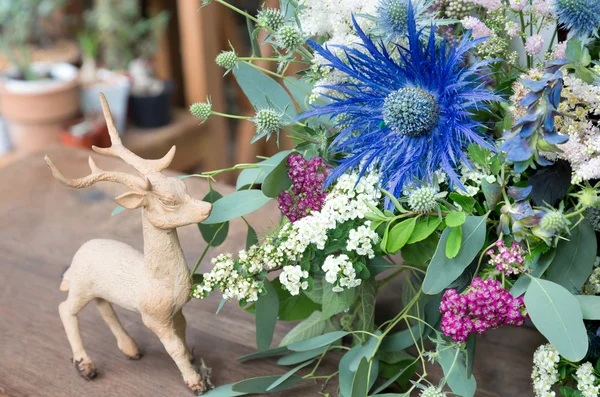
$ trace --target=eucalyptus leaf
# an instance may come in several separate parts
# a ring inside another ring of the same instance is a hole
[[[534,277],[540,278],[548,268],[553,261],[556,253],[555,249],[551,250],[537,256],[531,266],[531,271],[530,275]],[[527,274],[522,274],[517,280],[511,289],[510,292],[513,297],[518,297],[525,293],[531,282],[531,277]]]
[[[296,351],[306,351],[315,349],[324,346],[326,346],[335,342],[350,333],[343,331],[335,331],[308,339],[292,343],[287,346],[289,350]]]
[[[367,267],[370,273],[373,277],[378,274],[382,273],[391,269],[398,269],[399,267],[398,265],[391,263],[383,257],[375,257],[367,260]]]
[[[425,327],[418,325],[413,325],[410,329],[406,329],[384,337],[380,346],[379,351],[402,351],[414,345],[416,340],[417,343]]]
[[[500,185],[495,182],[490,184],[485,178],[481,180],[481,188],[485,198],[490,210],[494,210],[496,207],[502,196],[502,189]]]
[[[445,377],[446,382],[453,392],[463,397],[474,397],[477,385],[474,376],[467,376],[467,365],[465,359],[465,355],[456,347],[450,347],[444,346],[441,350],[438,344],[438,352],[439,362],[442,367]]]
[[[227,384],[218,387],[203,394],[203,397],[233,397],[246,395],[249,393],[234,391],[232,388],[234,384]]]
[[[486,238],[486,224],[487,216],[468,216],[465,222],[462,226],[463,242],[459,252],[454,258],[448,259],[445,252],[446,243],[450,233],[450,229],[446,229],[443,233],[435,253],[428,267],[426,275],[423,284],[423,291],[427,294],[434,295],[440,292],[460,276],[469,264],[471,263],[483,246]]]
[[[282,355],[286,354],[290,352],[284,345],[279,347],[275,348],[265,351],[252,353],[238,358],[238,361],[242,362],[269,357]]]
[[[600,296],[576,295],[575,297],[579,303],[581,310],[583,318],[587,320],[600,320]]]
[[[563,357],[571,361],[576,362],[584,358],[588,349],[588,339],[579,302],[571,293],[560,285],[547,280],[532,277],[532,281],[525,295],[525,303],[529,316],[536,327],[558,351]]]
[[[351,396],[352,388],[355,372],[350,370],[350,365],[358,355],[362,347],[362,344],[358,343],[344,354],[339,363],[338,367],[339,373],[338,377],[340,390],[340,396],[347,397]]]
[[[581,288],[591,273],[596,259],[596,234],[594,229],[587,220],[585,220],[572,230],[568,240],[562,240],[558,243],[552,266],[548,269],[547,279],[557,283],[561,285],[569,290]]]
[[[284,366],[295,365],[304,362],[313,358],[321,355],[328,350],[328,346],[321,346],[321,347],[310,350],[298,352],[292,352],[280,358],[277,362],[278,365]]]
[[[272,171],[281,163],[282,159],[287,157],[291,152],[290,150],[285,150],[277,153],[271,157],[260,162],[256,163],[256,167],[243,169],[238,176],[236,183],[236,190],[241,190],[257,185],[262,184],[268,174]]]
[[[246,250],[249,250],[252,246],[257,244],[258,242],[258,237],[256,231],[249,225],[251,224],[247,224],[247,228],[248,228],[247,232],[246,241]]]
[[[206,225],[225,222],[238,217],[248,214],[257,210],[266,204],[271,199],[258,190],[240,190],[221,198],[214,203],[211,214],[203,223]]]
[[[273,376],[257,377],[248,379],[235,383],[232,387],[233,391],[241,392],[249,394],[261,394],[266,393],[269,386],[279,378],[279,376],[275,375]],[[291,376],[277,387],[268,392],[272,393],[284,390],[294,386],[303,380],[302,378],[297,376]]]
[[[347,288],[340,292],[333,292],[333,285],[327,282],[323,282],[323,288],[322,319],[326,319],[345,310],[353,304],[356,298],[356,288]]]
[[[256,302],[256,340],[259,351],[264,351],[268,350],[271,344],[277,320],[279,307],[279,301],[278,296],[270,281],[265,280],[263,284],[266,291],[266,294],[260,296]]]
[[[262,184],[261,189],[265,196],[273,198],[278,197],[281,192],[289,188],[292,184],[292,183],[288,176],[288,170],[287,161],[288,155],[283,158],[280,162],[265,178]]]
[[[280,385],[301,369],[309,365],[314,362],[314,359],[301,364],[287,372],[269,386],[266,391],[268,392],[274,389]]]
[[[309,97],[312,95],[313,85],[305,81],[288,75],[284,81],[284,84],[291,94],[293,98],[300,107],[301,109],[305,111],[310,109]]]
[[[360,363],[355,373],[352,384],[351,397],[367,397],[368,389],[369,389],[368,382],[369,364],[366,358],[363,358]]]
[[[326,326],[326,319],[322,319],[322,313],[318,311],[314,311],[308,318],[297,325],[285,335],[280,344],[280,346],[285,346],[295,342],[308,339],[323,334]]]

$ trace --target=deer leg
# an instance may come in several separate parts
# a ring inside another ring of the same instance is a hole
[[[184,315],[182,310],[178,310],[180,311],[176,312],[173,318],[173,322],[175,329],[176,335],[180,338],[183,343],[185,347],[186,353],[186,357],[189,361],[193,363],[194,359],[193,355],[191,351],[188,347],[186,341],[186,331],[187,323]]]
[[[101,298],[96,298],[95,300],[97,308],[103,318],[116,338],[119,349],[129,358],[135,360],[140,359],[141,355],[138,347],[136,343],[126,331],[120,322],[111,304],[111,303]]]
[[[142,318],[145,325],[157,335],[164,346],[167,352],[172,358],[179,369],[188,387],[196,394],[202,394],[208,390],[208,383],[196,370],[187,357],[185,344],[177,334],[172,316],[168,318],[143,315]]]
[[[88,380],[93,379],[96,375],[96,369],[95,365],[84,349],[79,328],[77,315],[89,302],[92,298],[80,295],[78,295],[71,289],[68,298],[59,305],[59,312],[70,345],[72,349],[73,355],[72,361],[81,376]]]

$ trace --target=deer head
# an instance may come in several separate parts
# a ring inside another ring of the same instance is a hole
[[[191,197],[187,193],[186,186],[180,179],[165,176],[160,172],[169,166],[175,156],[175,145],[162,159],[152,160],[143,159],[124,147],[115,126],[105,97],[101,92],[100,96],[104,117],[106,121],[111,141],[111,147],[107,148],[91,147],[97,153],[120,158],[135,169],[140,175],[134,175],[122,172],[101,170],[89,156],[89,164],[92,173],[86,177],[71,179],[65,177],[52,162],[49,156],[45,156],[45,160],[54,177],[65,186],[76,188],[85,188],[101,181],[116,182],[126,186],[132,190],[115,198],[116,203],[127,209],[143,208],[145,214],[152,225],[160,229],[171,229],[203,221],[209,216],[212,208],[211,204]]]

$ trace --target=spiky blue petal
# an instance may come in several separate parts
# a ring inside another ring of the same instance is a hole
[[[560,23],[568,29],[576,36],[583,39],[593,36],[597,36],[600,28],[600,0],[555,0],[555,9]]]
[[[462,162],[466,162],[465,149],[471,142],[493,149],[481,131],[482,126],[471,118],[473,111],[485,109],[489,102],[502,99],[485,87],[481,75],[488,62],[480,62],[470,66],[464,64],[464,55],[483,40],[474,40],[467,34],[456,46],[444,41],[438,46],[435,41],[432,25],[428,41],[420,40],[422,30],[417,30],[412,6],[409,2],[406,38],[407,48],[397,46],[399,60],[394,59],[382,43],[375,44],[354,21],[355,29],[362,42],[359,48],[335,47],[343,50],[343,58],[337,55],[341,51],[333,51],[314,42],[309,43],[331,66],[349,76],[346,82],[324,87],[332,92],[327,105],[315,108],[300,117],[305,118],[313,116],[328,115],[337,122],[341,130],[333,141],[331,150],[343,156],[327,181],[332,181],[348,170],[358,168],[364,173],[368,167],[373,166],[379,170],[383,187],[397,195],[401,194],[403,188],[418,181],[431,181],[435,171],[444,171],[452,183],[461,186],[457,169]]]

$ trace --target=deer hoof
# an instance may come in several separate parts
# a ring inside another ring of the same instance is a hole
[[[73,364],[81,376],[88,381],[93,379],[97,376],[96,368],[95,364],[90,360],[86,360],[82,358],[83,359],[77,360],[73,359]]]
[[[199,377],[200,378],[196,381],[188,381],[187,384],[188,388],[197,395],[200,395],[205,393],[208,389],[207,384],[203,378]]]
[[[143,357],[142,353],[138,352],[138,353],[132,356],[126,354],[127,358],[131,360],[138,360],[142,358]]]
[[[207,367],[203,359],[201,359],[200,374],[202,378],[205,382],[207,386],[208,389],[214,389],[215,387],[211,380],[212,369],[209,367]]]

